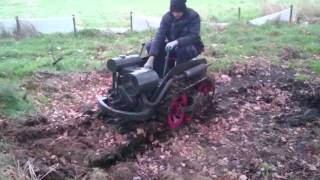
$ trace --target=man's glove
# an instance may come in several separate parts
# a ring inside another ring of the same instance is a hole
[[[176,40],[173,41],[168,43],[167,42],[166,48],[165,46],[166,52],[170,52],[172,50],[178,45],[178,41]]]
[[[151,69],[153,69],[154,57],[155,56],[150,56],[147,61],[144,65],[144,68]]]

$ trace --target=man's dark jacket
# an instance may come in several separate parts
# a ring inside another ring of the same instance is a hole
[[[203,50],[204,47],[200,37],[200,18],[198,13],[192,9],[187,8],[182,17],[177,21],[174,16],[169,12],[165,14],[162,18],[159,29],[154,40],[153,39],[149,55],[153,56],[157,56],[164,44],[166,39],[170,42],[178,39],[178,47],[185,47],[190,45],[194,45],[199,52]]]

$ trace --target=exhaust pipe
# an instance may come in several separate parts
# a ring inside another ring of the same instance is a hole
[[[201,75],[205,73],[206,73],[207,69],[209,65],[207,64],[201,64],[199,65],[198,65],[192,68],[185,71],[184,72],[185,77],[188,78],[192,78],[196,76]]]

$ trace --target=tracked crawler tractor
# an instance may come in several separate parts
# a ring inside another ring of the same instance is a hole
[[[100,109],[103,114],[112,118],[117,122],[127,121],[144,121],[153,119],[168,123],[170,128],[177,128],[185,122],[191,121],[195,117],[199,116],[212,104],[215,88],[215,82],[213,77],[208,76],[207,72],[208,64],[205,59],[194,59],[181,64],[176,65],[172,68],[168,70],[167,65],[169,61],[175,61],[171,59],[168,53],[163,74],[159,75],[156,71],[144,68],[143,65],[149,57],[141,57],[141,55],[120,56],[109,60],[107,63],[108,70],[112,72],[112,87],[108,92],[106,96],[98,98]]]

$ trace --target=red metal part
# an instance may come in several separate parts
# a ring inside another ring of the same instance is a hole
[[[168,122],[170,128],[175,129],[179,127],[183,124],[184,121],[189,121],[192,119],[192,115],[188,114],[182,110],[188,106],[189,106],[189,97],[185,95],[182,95],[172,102],[169,108],[169,113],[167,118],[167,122]]]
[[[169,113],[167,117],[167,121],[169,125],[170,128],[175,129],[179,127],[185,122],[189,122],[193,119],[194,111],[199,111],[207,104],[197,104],[198,107],[195,107],[191,113],[190,112],[186,112],[185,109],[188,109],[194,99],[191,98],[186,95],[182,95],[177,98],[177,99],[173,101],[169,107]],[[201,82],[197,88],[197,94],[198,98],[201,98],[212,99],[214,95],[215,88],[214,83],[210,80],[206,80],[202,82]]]

